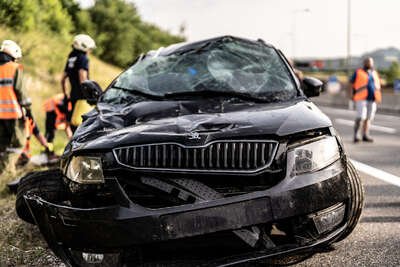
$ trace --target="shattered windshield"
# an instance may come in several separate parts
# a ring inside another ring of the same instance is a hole
[[[238,96],[243,95],[266,101],[282,101],[290,99],[297,95],[296,87],[283,61],[278,54],[275,49],[260,43],[253,42],[231,38],[222,38],[185,50],[180,50],[167,54],[163,54],[158,51],[149,53],[120,75],[103,96],[102,101],[113,103],[122,103],[133,99],[146,97],[151,98],[167,99],[187,94],[193,96],[201,95],[202,92],[214,92],[220,94],[234,95]]]

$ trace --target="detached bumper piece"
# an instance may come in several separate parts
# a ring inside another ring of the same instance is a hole
[[[217,192],[191,179],[171,179],[171,183],[152,178],[142,178],[142,182],[161,190],[171,192],[183,199],[190,199],[192,203],[183,205],[152,209],[135,204],[130,200],[116,179],[109,179],[108,183],[113,183],[114,193],[119,195],[117,205],[92,208],[79,208],[51,203],[35,195],[26,195],[25,199],[44,237],[55,254],[70,266],[80,266],[72,251],[81,251],[81,257],[87,262],[102,263],[102,253],[114,253],[128,266],[139,266],[143,263],[162,262],[182,257],[190,262],[183,265],[228,266],[312,248],[333,240],[342,232],[346,225],[346,205],[348,197],[345,172],[337,172],[334,176],[316,183],[290,189],[290,186],[249,193],[232,197],[224,198]],[[331,170],[325,171],[332,174]]]

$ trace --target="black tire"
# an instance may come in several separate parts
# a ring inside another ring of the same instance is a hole
[[[356,226],[361,216],[364,200],[364,190],[362,184],[361,179],[357,171],[352,163],[348,161],[347,164],[348,183],[349,197],[350,195],[347,205],[347,210],[346,214],[347,222],[347,226],[340,236],[335,241],[337,242],[342,240],[349,236],[352,232]]]
[[[24,196],[27,193],[33,193],[43,198],[48,201],[53,202],[60,202],[66,199],[67,195],[67,191],[65,185],[64,185],[61,171],[57,169],[52,169],[54,170],[49,170],[36,172],[32,172],[21,178],[18,188],[16,198],[16,211],[18,216],[23,220],[31,224],[35,224],[34,220],[30,211],[25,201]]]

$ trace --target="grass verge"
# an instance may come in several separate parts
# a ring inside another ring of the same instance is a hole
[[[59,37],[50,36],[40,32],[16,33],[0,26],[0,41],[7,39],[14,40],[19,43],[23,51],[23,62],[25,73],[26,94],[33,100],[32,109],[34,117],[43,135],[45,115],[43,109],[43,101],[51,96],[61,92],[60,80],[67,56],[71,49],[70,44],[73,40],[66,40]],[[12,155],[10,163],[5,170],[0,170],[0,266],[60,266],[60,261],[54,257],[43,240],[37,228],[24,222],[18,218],[15,212],[15,196],[8,191],[6,184],[30,171],[39,170],[31,164],[23,168],[16,169],[13,163],[16,159],[17,155]],[[104,88],[120,73],[121,69],[105,63],[93,56],[90,56],[90,78],[97,81]],[[63,132],[57,132],[54,144],[56,153],[61,154],[67,142],[67,138]],[[41,148],[38,142],[33,138],[31,144],[32,154],[37,154],[41,152]]]

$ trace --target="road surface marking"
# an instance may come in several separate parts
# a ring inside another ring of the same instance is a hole
[[[370,128],[371,130],[380,131],[385,133],[394,134],[397,132],[396,129],[382,126],[376,125],[371,125]],[[354,127],[354,121],[349,120],[345,119],[343,119],[337,118],[339,119],[335,119],[335,122],[343,125],[350,126]]]
[[[352,159],[350,159],[356,169],[360,171],[376,178],[384,181],[397,186],[400,187],[400,177],[394,175],[384,171],[365,164]]]
[[[354,110],[353,110],[346,108],[336,108],[324,106],[317,105],[324,113],[332,113],[336,115],[340,115],[339,114],[346,117],[348,116],[355,117],[357,112]],[[398,118],[398,116],[396,115],[392,115],[382,114],[378,112],[375,115],[375,120],[378,119],[393,120],[397,120]]]

